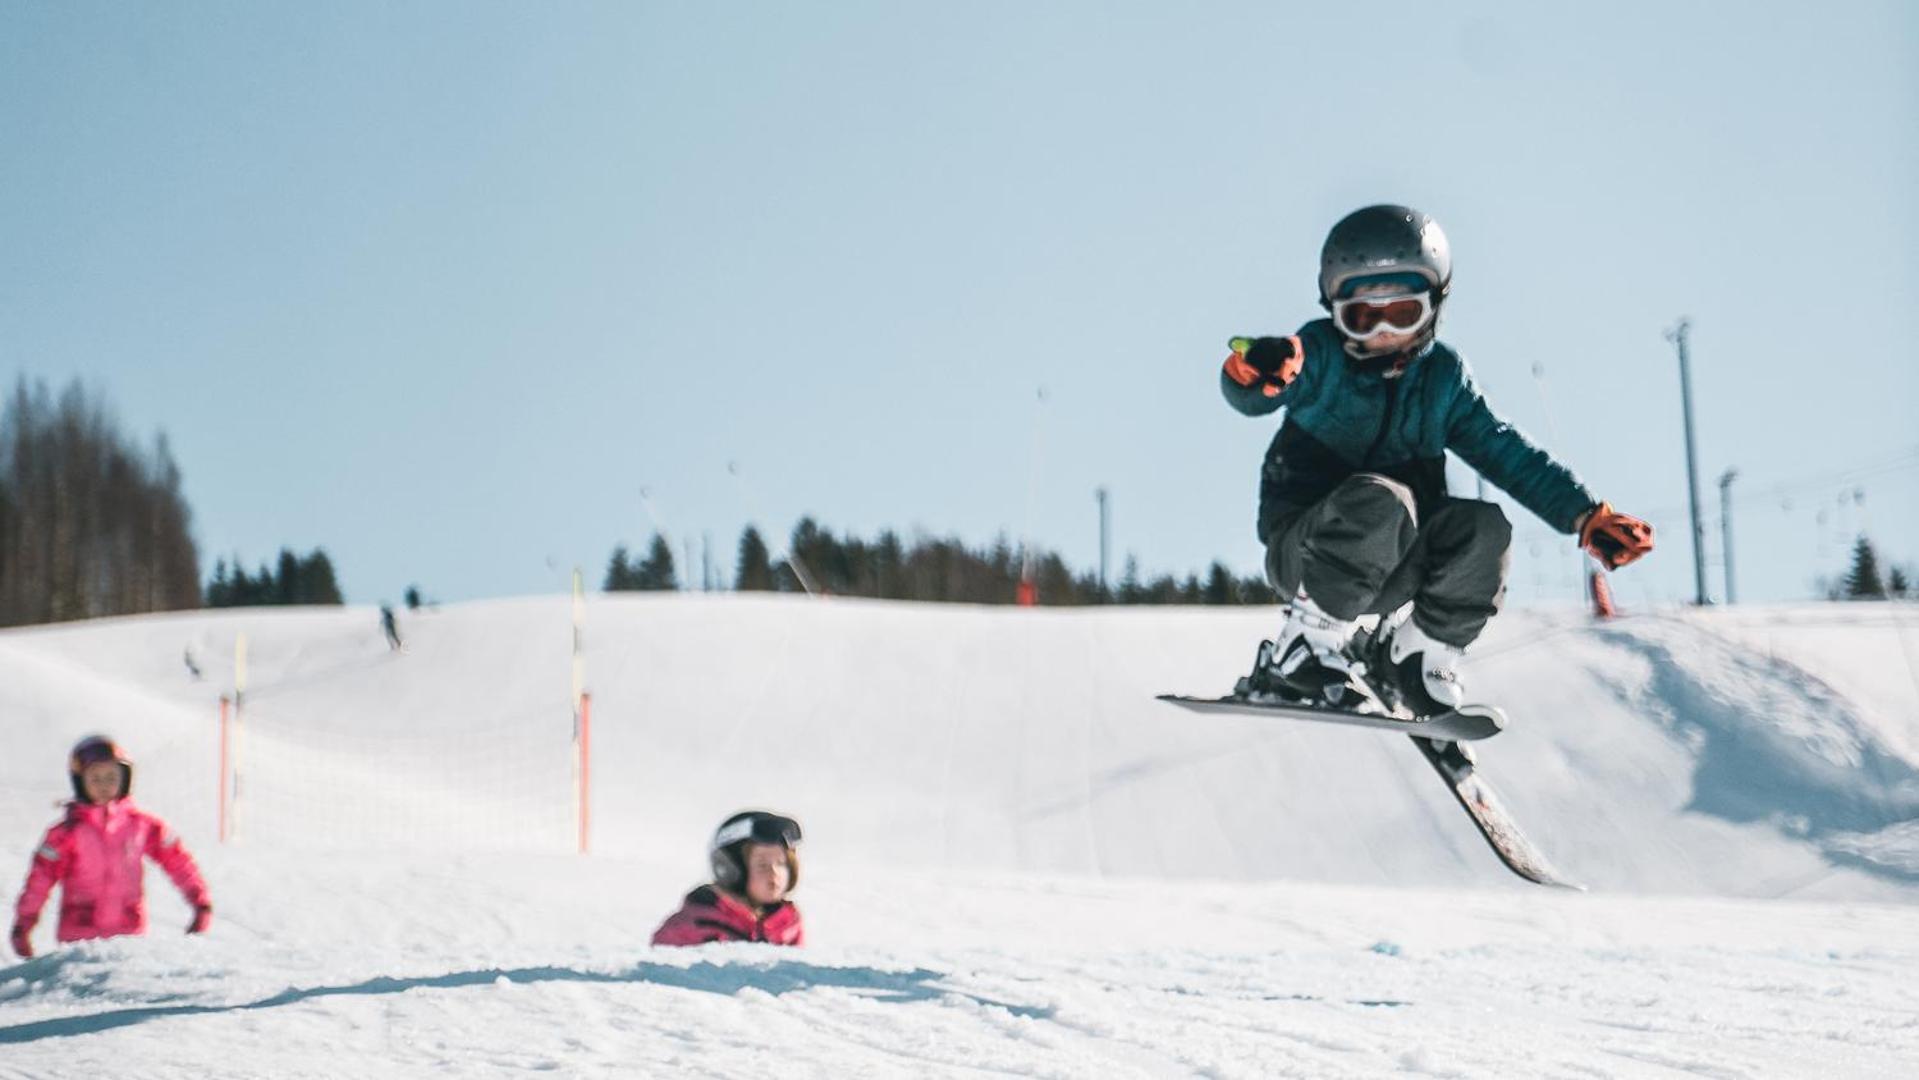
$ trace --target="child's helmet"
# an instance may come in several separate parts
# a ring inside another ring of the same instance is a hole
[[[1321,304],[1329,308],[1356,279],[1410,274],[1428,283],[1435,306],[1449,291],[1452,268],[1449,241],[1433,217],[1407,206],[1384,204],[1360,208],[1339,221],[1330,231],[1322,248],[1319,282]]]
[[[725,889],[737,891],[744,886],[746,878],[744,855],[746,845],[750,843],[779,844],[786,850],[789,870],[788,892],[797,886],[799,875],[798,847],[802,839],[801,826],[793,819],[766,811],[744,811],[729,817],[717,830],[709,846],[710,861],[715,882]]]
[[[86,802],[87,796],[84,789],[81,774],[88,765],[110,761],[118,764],[122,774],[121,797],[130,796],[133,770],[131,761],[110,737],[95,735],[83,739],[74,746],[70,754],[69,766],[70,780],[76,799]]]

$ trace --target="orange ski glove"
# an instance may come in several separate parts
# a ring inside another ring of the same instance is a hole
[[[1242,387],[1258,387],[1264,396],[1275,397],[1299,375],[1303,361],[1303,346],[1297,335],[1285,337],[1233,338],[1229,344],[1232,351],[1224,366],[1226,376]]]
[[[1653,527],[1645,521],[1613,510],[1609,503],[1601,502],[1584,516],[1578,527],[1580,546],[1600,561],[1609,570],[1618,569],[1649,553],[1653,548]]]

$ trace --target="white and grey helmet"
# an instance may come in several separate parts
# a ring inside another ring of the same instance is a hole
[[[1429,215],[1404,205],[1381,204],[1362,208],[1344,217],[1331,229],[1322,248],[1319,279],[1320,303],[1328,308],[1359,280],[1405,275],[1426,281],[1436,307],[1449,291],[1452,272],[1450,244],[1437,222]]]

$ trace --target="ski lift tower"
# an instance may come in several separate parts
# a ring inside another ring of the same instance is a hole
[[[1688,348],[1690,320],[1682,316],[1665,337],[1676,344],[1680,368],[1692,537],[1697,605],[1705,606],[1711,603],[1707,590],[1704,545],[1695,442]]]

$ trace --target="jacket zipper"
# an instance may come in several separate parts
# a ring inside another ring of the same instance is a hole
[[[1386,406],[1381,423],[1375,438],[1362,459],[1361,468],[1365,469],[1370,467],[1373,457],[1388,435],[1396,407],[1400,381],[1404,378],[1403,373],[1401,377],[1386,380],[1388,395]]]

